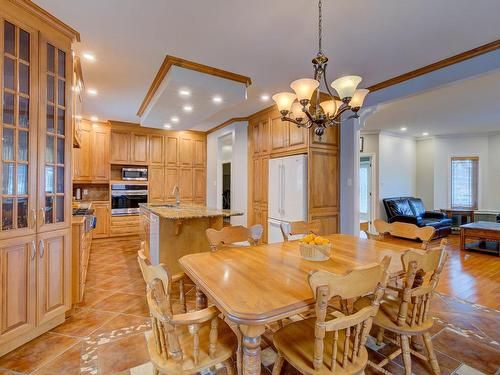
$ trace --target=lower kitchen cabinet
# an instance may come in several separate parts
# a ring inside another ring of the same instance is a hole
[[[104,238],[109,237],[110,219],[110,215],[111,211],[109,202],[102,202],[92,201],[92,207],[94,210],[94,214],[96,218],[96,226],[92,233],[92,238]]]
[[[72,284],[72,299],[71,297],[72,306],[75,307],[78,303],[82,301],[85,288],[87,271],[91,245],[92,241],[93,231],[89,230],[86,225],[86,217],[77,217],[73,219],[72,230],[72,278],[71,276]]]
[[[110,235],[111,237],[124,236],[139,235],[141,232],[141,226],[140,215],[127,215],[125,216],[111,216]]]

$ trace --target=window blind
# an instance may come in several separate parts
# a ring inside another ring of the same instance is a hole
[[[451,162],[451,208],[457,208],[478,209],[478,167],[479,157],[452,157]]]

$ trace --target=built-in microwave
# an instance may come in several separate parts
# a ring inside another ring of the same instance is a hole
[[[139,204],[142,203],[147,203],[148,194],[147,185],[143,184],[142,185],[136,184],[112,184],[111,190],[112,200],[111,210],[112,216],[133,215],[138,215],[140,211]]]
[[[148,179],[148,170],[147,168],[143,168],[125,167],[126,168],[122,168],[122,180],[130,180],[143,181],[147,181]]]

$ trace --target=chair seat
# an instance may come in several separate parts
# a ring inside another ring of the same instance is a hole
[[[191,353],[193,353],[193,337],[190,333],[187,326],[178,326],[176,329],[181,349],[185,356],[182,360],[177,360],[170,357],[166,360],[157,352],[154,336],[152,333],[148,339],[148,349],[152,363],[163,373],[168,374],[191,374],[199,372],[201,369],[213,366],[230,358],[237,348],[237,338],[229,326],[222,320],[218,318],[218,330],[217,347],[215,355],[212,359],[208,353],[210,326],[210,321],[200,326],[199,335],[200,348],[197,365],[195,365]]]
[[[397,322],[400,305],[400,301],[398,299],[385,296],[381,303],[377,314],[374,319],[374,325],[381,327],[390,331],[405,335],[414,335],[419,334],[428,330],[433,326],[433,320],[430,315],[421,325],[415,325],[411,326],[407,323],[401,326]],[[362,297],[354,303],[354,309],[357,311],[371,304],[371,299],[368,297]],[[412,312],[413,304],[408,304],[408,311]]]
[[[273,342],[277,349],[290,364],[302,373],[320,375],[332,375],[331,365],[333,342],[333,332],[326,332],[324,340],[324,352],[323,365],[321,369],[315,370],[313,365],[314,351],[314,330],[316,318],[310,318],[289,324],[283,328],[279,329],[273,336]],[[338,337],[337,364],[334,374],[339,375],[356,374],[361,372],[367,366],[368,356],[365,346],[360,349],[359,356],[354,364],[350,363],[345,368],[341,367],[343,355],[343,346],[345,335],[345,331],[338,331]]]

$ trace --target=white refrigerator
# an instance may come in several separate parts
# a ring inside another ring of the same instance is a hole
[[[307,155],[297,155],[283,158],[270,159],[269,164],[268,215],[268,243],[273,243],[282,242],[283,238],[280,227],[282,223],[287,223],[293,221],[307,221]]]

